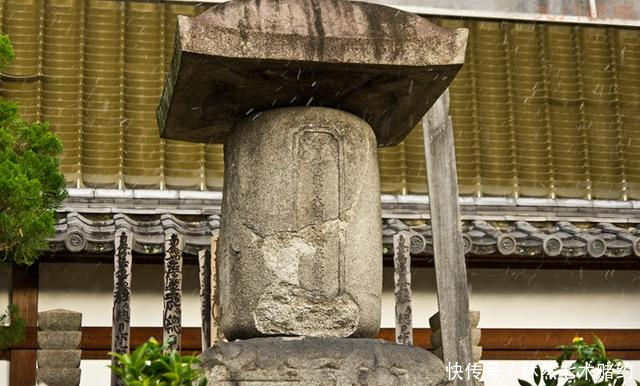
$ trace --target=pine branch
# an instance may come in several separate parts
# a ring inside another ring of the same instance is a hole
[[[4,350],[10,346],[20,343],[25,340],[26,321],[21,317],[17,306],[15,305],[10,305],[7,310],[6,314],[0,315],[0,350]],[[10,321],[10,325],[4,325]]]

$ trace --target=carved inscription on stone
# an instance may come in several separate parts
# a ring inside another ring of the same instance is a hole
[[[225,148],[226,171],[218,261],[220,284],[221,326],[227,339],[249,338],[267,335],[340,337],[353,336],[376,336],[379,328],[381,278],[380,209],[375,138],[371,129],[365,122],[346,112],[322,108],[288,108],[263,112],[235,127],[229,134]]]
[[[344,173],[342,166],[341,146],[334,133],[330,129],[316,128],[305,128],[296,134],[294,149],[297,160],[297,202],[298,230],[308,227],[315,227],[323,233],[313,241],[314,254],[302,254],[299,266],[299,283],[301,287],[310,290],[320,291],[326,296],[335,297],[343,292],[344,268],[343,254],[341,250],[342,230],[339,221],[342,195],[341,190],[341,177]]]

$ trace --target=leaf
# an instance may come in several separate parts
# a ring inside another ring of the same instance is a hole
[[[540,384],[541,376],[541,370],[539,365],[537,365],[534,370],[534,373],[533,378],[536,385],[538,385]]]
[[[600,353],[600,358],[605,359],[606,359],[607,355],[606,356],[606,351],[605,347],[603,343],[597,335],[593,334],[592,334],[595,341],[595,345],[596,345]]]
[[[195,356],[191,355],[182,356],[175,350],[167,351],[168,345],[160,345],[155,339],[151,338],[132,353],[122,354],[110,353],[116,360],[117,366],[108,366],[113,369],[115,374],[119,376],[126,386],[192,386],[195,382],[199,385],[207,385],[201,369],[193,366],[201,361]]]
[[[534,386],[532,385],[528,382],[524,380],[520,379],[518,379],[519,384],[522,386]]]
[[[620,376],[621,377],[617,378],[614,384],[616,386],[622,386],[622,385],[624,382],[624,377]]]

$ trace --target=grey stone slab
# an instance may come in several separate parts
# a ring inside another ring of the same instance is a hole
[[[69,310],[58,309],[39,312],[38,315],[38,324],[39,330],[64,331],[76,331],[80,330],[82,323],[82,313]]]
[[[380,340],[364,339],[279,338],[258,338],[231,342],[220,342],[202,355],[203,365],[210,384],[215,385],[252,386],[298,386],[345,386],[360,385],[415,386],[448,385],[444,363],[426,350],[413,346],[397,345]]]
[[[77,368],[38,368],[36,375],[38,385],[55,386],[77,386],[80,384],[81,374],[81,370]]]
[[[81,331],[37,331],[37,340],[40,349],[47,350],[74,350],[78,348],[81,340]]]
[[[315,107],[274,109],[245,120],[230,133],[225,146],[225,181],[218,258],[221,327],[229,340],[269,335],[375,337],[379,329],[382,282],[382,236],[376,142],[371,128],[361,119],[343,111]]]
[[[463,64],[468,33],[466,29],[444,29],[419,16],[393,8],[369,3],[340,0],[283,0],[279,1],[237,0],[217,5],[197,17],[178,17],[178,32],[173,61],[158,111],[159,127],[164,138],[222,143],[231,127],[252,113],[279,107],[300,106],[319,106],[337,108],[358,115],[372,125],[380,146],[398,144],[418,122],[449,84]]]
[[[81,354],[82,350],[37,350],[37,363],[39,368],[77,368],[80,366]]]

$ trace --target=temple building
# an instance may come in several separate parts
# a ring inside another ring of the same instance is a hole
[[[631,364],[634,378],[640,377],[640,4],[631,0],[544,0],[536,2],[495,0],[464,1],[370,0],[413,12],[442,27],[470,30],[465,62],[449,88],[471,309],[479,311],[484,382],[488,386],[517,385],[517,378],[531,378],[531,364],[557,357],[556,346],[570,343],[573,336],[600,336],[610,354]],[[0,0],[0,32],[9,35],[17,58],[0,74],[0,97],[18,102],[25,120],[48,122],[65,147],[59,163],[68,185],[69,197],[59,211],[55,235],[38,262],[27,269],[0,264],[0,310],[12,302],[20,306],[28,322],[27,341],[0,354],[0,385],[27,386],[35,383],[37,311],[67,309],[82,312],[82,386],[108,386],[109,382],[115,253],[118,247],[117,229],[127,229],[132,236],[131,343],[134,347],[150,336],[163,338],[163,273],[168,235],[178,235],[183,262],[182,287],[181,345],[183,352],[199,352],[202,347],[202,261],[220,227],[224,168],[223,146],[162,139],[159,134],[156,111],[172,61],[178,15],[195,16],[215,5],[215,1]],[[384,264],[381,338],[395,341],[393,235],[406,231],[423,237],[425,243],[411,250],[414,345],[433,350],[429,318],[437,309],[423,125],[419,123],[400,144],[378,149],[382,212],[383,260]]]

